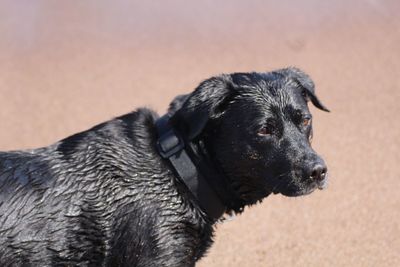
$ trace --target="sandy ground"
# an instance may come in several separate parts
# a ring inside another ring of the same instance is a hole
[[[218,225],[214,245],[199,266],[400,266],[400,140],[400,2],[372,0],[336,1],[211,1],[8,1],[0,0],[0,151],[44,146],[103,121],[145,105],[163,113],[175,94],[191,91],[201,80],[215,74],[237,71],[265,71],[287,66],[297,66],[307,71],[316,82],[319,96],[333,112],[329,114],[315,111],[314,147],[326,158],[330,172],[330,188],[302,198],[269,197],[260,205],[251,208],[233,221]]]

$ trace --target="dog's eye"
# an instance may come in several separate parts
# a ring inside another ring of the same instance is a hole
[[[304,117],[302,121],[302,125],[305,126],[309,126],[311,123],[311,117]]]
[[[265,136],[270,135],[272,134],[272,130],[271,127],[265,126],[264,126],[258,130],[257,134],[260,136]]]

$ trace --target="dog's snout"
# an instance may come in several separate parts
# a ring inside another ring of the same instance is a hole
[[[324,164],[320,163],[316,163],[311,169],[310,178],[313,180],[318,182],[324,180],[326,176],[327,172],[327,168]]]

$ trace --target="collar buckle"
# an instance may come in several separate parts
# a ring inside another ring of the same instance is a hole
[[[157,141],[157,147],[160,154],[164,159],[170,158],[173,155],[180,151],[184,148],[184,143],[181,137],[175,133],[171,128],[167,132],[163,133],[163,134]]]

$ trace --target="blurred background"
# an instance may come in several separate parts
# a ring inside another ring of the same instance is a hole
[[[62,138],[145,105],[163,114],[174,95],[190,92],[202,80],[216,74],[240,71],[266,71],[289,66],[296,66],[309,73],[316,83],[318,96],[333,111],[329,114],[314,110],[314,148],[324,156],[330,171],[330,188],[305,197],[293,198],[272,195],[260,205],[248,209],[234,220],[217,226],[215,242],[208,254],[197,266],[400,266],[400,55],[400,2],[395,0],[277,1],[188,1],[180,0],[160,1],[88,0],[84,1],[18,0],[0,0],[0,151],[46,146]]]

